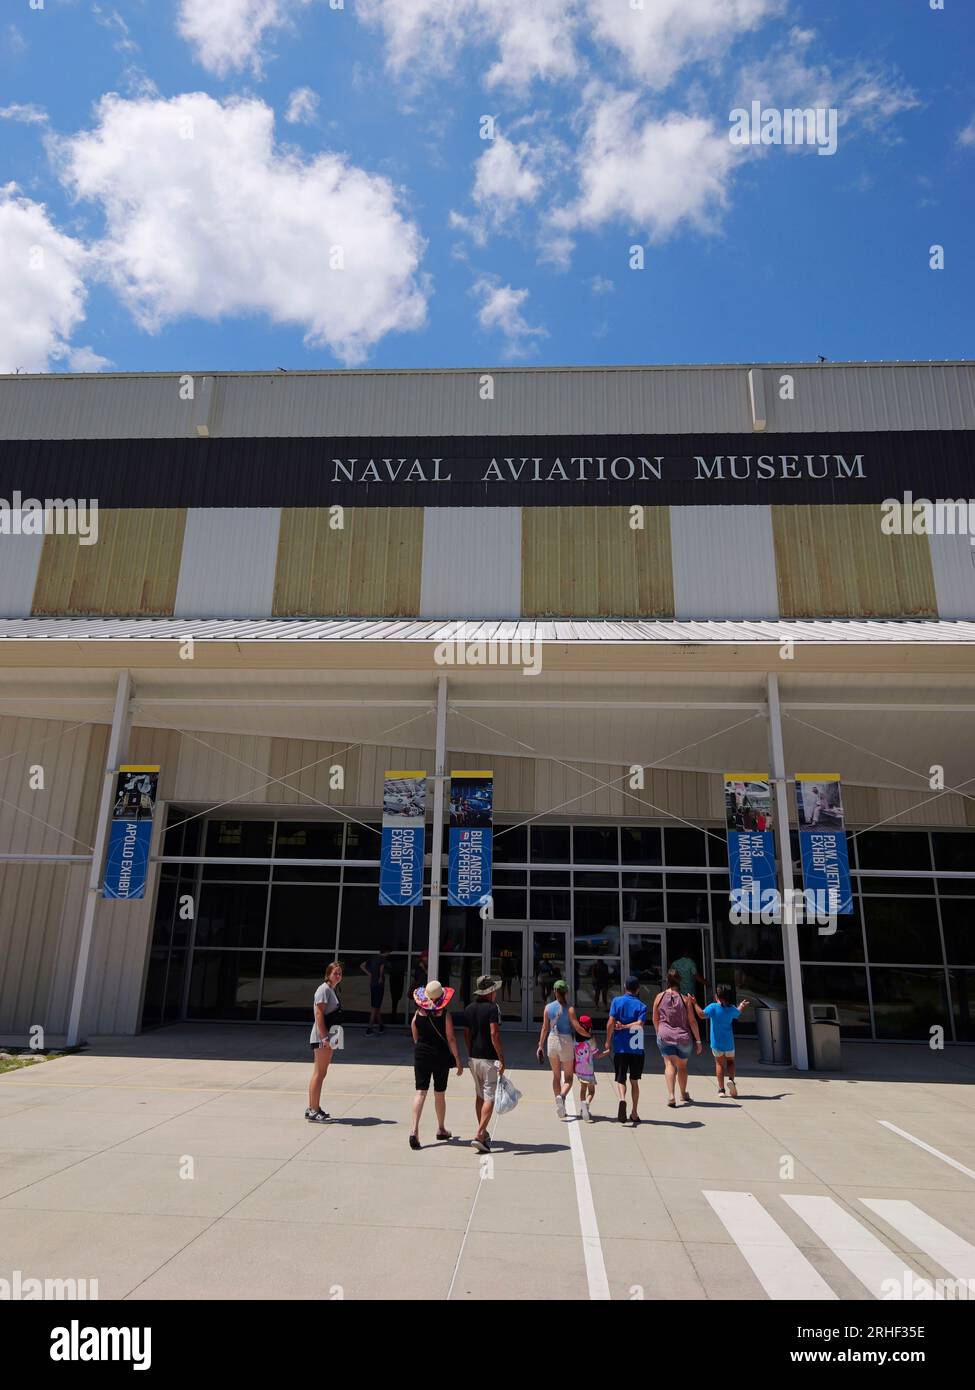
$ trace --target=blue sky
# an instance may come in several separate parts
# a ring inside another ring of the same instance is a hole
[[[6,0],[0,25],[0,370],[178,370],[792,360],[932,359],[972,356],[975,135],[975,6],[955,0],[823,0],[545,0],[344,0],[203,0]],[[764,109],[820,107],[838,112],[837,151],[731,144],[729,114],[758,100]],[[945,269],[929,268],[931,245],[944,246]],[[644,269],[630,268],[631,246],[644,247]],[[485,115],[494,118],[493,141],[480,138]]]

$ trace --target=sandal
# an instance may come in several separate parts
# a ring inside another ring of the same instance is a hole
[[[411,1150],[417,1151],[422,1147],[417,1134],[411,1134],[409,1137],[409,1143]]]
[[[452,1137],[452,1133],[445,1130],[437,1133],[435,1138],[439,1141],[449,1141]]]
[[[667,1102],[667,1106],[670,1108],[676,1108],[676,1101],[673,1099],[669,1099]]]

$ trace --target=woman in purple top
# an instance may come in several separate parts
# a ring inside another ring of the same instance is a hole
[[[687,1061],[694,1045],[699,1055],[702,1048],[697,1020],[690,996],[682,996],[679,989],[680,979],[678,972],[670,970],[667,979],[667,988],[656,996],[653,1005],[653,1021],[658,1048],[664,1061],[669,1107],[675,1107],[675,1081],[679,1083],[683,1103],[693,1103],[687,1091]]]

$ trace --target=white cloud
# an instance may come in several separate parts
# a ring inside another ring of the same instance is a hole
[[[541,178],[531,167],[534,157],[531,147],[525,142],[513,143],[501,135],[497,135],[477,161],[475,178],[472,194],[474,201],[484,208],[504,213],[519,202],[532,202],[537,196],[542,184]]]
[[[545,327],[529,325],[522,312],[522,307],[529,296],[528,289],[515,289],[509,285],[504,285],[486,276],[480,276],[472,288],[472,293],[482,301],[477,315],[480,326],[487,331],[500,331],[506,340],[505,356],[510,358],[530,355],[536,348],[536,339],[547,336]]]
[[[464,44],[491,44],[497,47],[497,59],[485,73],[485,86],[524,87],[536,78],[551,79],[571,77],[579,67],[574,42],[579,0],[461,0],[358,0],[356,11],[359,20],[382,31],[386,44],[387,64],[394,73],[448,72]]]
[[[615,286],[613,280],[597,275],[590,280],[590,287],[593,294],[600,295],[614,292]]]
[[[177,23],[180,35],[192,45],[197,61],[210,71],[221,77],[232,71],[248,69],[256,76],[260,76],[266,56],[265,39],[275,30],[291,28],[296,11],[307,7],[312,0],[180,0]]]
[[[721,58],[737,35],[756,28],[783,8],[783,0],[646,0],[642,8],[634,9],[624,0],[587,0],[587,12],[596,38],[618,49],[633,73],[654,89],[664,90],[681,68],[690,63]]]
[[[965,147],[975,146],[975,114],[968,123],[959,133],[957,138],[957,142],[960,146]]]
[[[310,160],[274,150],[274,112],[260,100],[232,100],[223,105],[202,92],[166,99],[125,100],[111,93],[98,104],[96,129],[60,141],[54,146],[62,178],[78,198],[99,202],[106,218],[106,235],[97,247],[101,273],[121,295],[141,327],[153,332],[172,320],[189,316],[211,319],[262,313],[275,323],[301,326],[309,347],[327,346],[346,363],[361,362],[372,345],[391,331],[417,329],[425,319],[427,286],[417,270],[425,246],[416,226],[400,212],[397,191],[387,179],[352,166],[343,157],[326,152]],[[331,268],[332,247],[342,247],[345,268]]]
[[[88,258],[83,244],[57,230],[43,205],[22,196],[14,183],[0,188],[0,372],[45,371],[71,353],[69,338],[85,317],[86,294],[83,276]]]
[[[111,360],[102,356],[89,347],[85,346],[68,350],[67,354],[68,366],[72,372],[92,373],[101,371],[114,365]]]
[[[285,116],[286,121],[293,124],[313,124],[316,120],[320,101],[319,95],[310,88],[306,86],[298,88],[291,92]]]
[[[47,112],[33,104],[25,104],[15,103],[5,107],[0,107],[0,119],[9,120],[26,124],[45,124],[49,119]]]

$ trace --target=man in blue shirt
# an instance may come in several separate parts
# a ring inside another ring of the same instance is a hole
[[[624,1123],[627,1117],[626,1098],[626,1082],[630,1080],[632,1103],[630,1118],[632,1124],[638,1125],[639,1082],[642,1077],[645,1057],[644,1044],[644,1026],[648,1009],[638,996],[640,981],[636,975],[630,975],[625,982],[626,993],[615,997],[610,1005],[606,1037],[606,1052],[612,1051],[619,1102],[617,1120]]]

